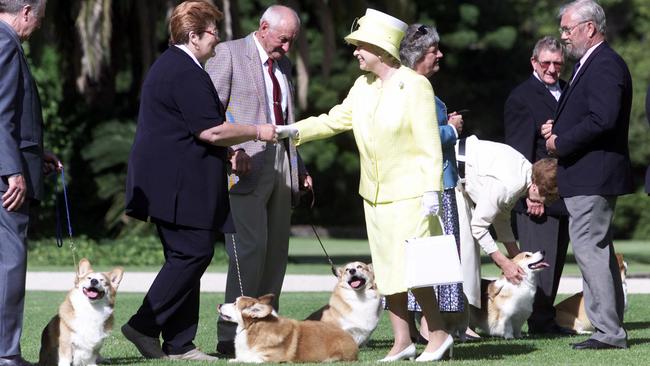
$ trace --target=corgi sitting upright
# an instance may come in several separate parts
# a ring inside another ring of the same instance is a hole
[[[118,267],[109,272],[104,273],[94,272],[89,261],[84,258],[79,263],[78,272],[75,278],[75,286],[67,295],[64,301],[59,307],[58,314],[53,317],[42,332],[39,360],[39,366],[91,366],[96,365],[99,352],[105,338],[109,335],[113,325],[113,314],[116,292],[123,275],[123,269]]]
[[[351,262],[337,269],[338,281],[330,298],[329,303],[309,316],[306,320],[315,320],[327,322],[338,326],[350,334],[358,345],[362,346],[366,343],[377,326],[382,312],[381,299],[375,284],[372,264],[367,264],[360,262]]]
[[[585,308],[583,292],[579,292],[559,303],[555,306],[556,310],[556,323],[565,328],[574,330],[579,334],[590,334],[594,332],[594,328],[587,316]],[[624,311],[627,311],[628,306],[626,277],[627,275],[627,264],[624,260],[622,254],[617,253],[616,256],[621,277],[624,299]]]
[[[508,281],[503,275],[495,281],[489,281],[483,280],[481,286],[481,310],[471,305],[470,324],[473,328],[477,327],[492,336],[498,336],[508,339],[521,337],[521,328],[531,314],[537,285],[536,273],[549,266],[544,261],[544,252],[539,251],[534,253],[528,252],[521,252],[511,260],[525,271],[526,275],[520,283],[516,285]]]
[[[235,340],[235,362],[250,362],[254,363],[271,362],[316,362],[349,361],[357,360],[358,346],[350,335],[337,326],[328,323],[317,321],[299,321],[278,316],[271,304],[274,295],[270,294],[257,298],[242,296],[237,298],[235,303],[228,303],[219,305],[218,310],[224,320],[237,323],[237,328]]]

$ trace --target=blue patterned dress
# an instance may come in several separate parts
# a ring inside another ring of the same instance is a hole
[[[459,257],[460,259],[460,242],[459,229],[458,210],[454,191],[458,180],[458,174],[454,148],[457,138],[454,127],[448,125],[447,110],[445,104],[437,97],[435,97],[436,105],[436,109],[440,130],[440,134],[443,156],[443,187],[441,207],[441,218],[445,234],[449,234],[454,235],[456,242]],[[440,285],[434,287],[438,301],[438,307],[441,312],[462,312],[464,308],[462,284],[450,284],[448,285]],[[412,293],[408,291],[408,311],[421,311],[420,307]]]

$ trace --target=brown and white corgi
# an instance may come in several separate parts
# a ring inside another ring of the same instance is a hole
[[[91,366],[96,365],[103,342],[113,328],[113,314],[116,292],[123,275],[123,269],[118,267],[109,272],[104,273],[94,272],[89,261],[84,258],[79,263],[79,267],[75,279],[75,286],[67,295],[64,301],[59,307],[58,314],[53,317],[42,332],[39,360],[39,366]]]
[[[309,316],[306,320],[316,320],[330,323],[338,326],[350,334],[358,345],[362,346],[366,343],[377,326],[382,312],[381,299],[375,284],[372,264],[366,264],[362,262],[351,262],[337,269],[338,281],[330,298],[329,303]]]
[[[595,330],[587,316],[584,301],[583,292],[579,292],[559,303],[555,306],[556,310],[556,322],[559,326],[574,330],[579,334],[590,334]],[[626,278],[627,272],[627,263],[623,260],[623,255],[617,253],[616,256],[620,272],[622,283],[624,298],[624,312],[628,307]]]
[[[271,294],[256,298],[242,296],[236,299],[235,303],[228,303],[219,305],[218,310],[224,320],[237,323],[237,331],[235,339],[235,352],[236,358],[231,361],[256,363],[269,362],[307,362],[350,361],[357,360],[358,347],[354,340],[349,334],[333,324],[317,321],[299,321],[278,316],[270,304],[275,295]]]
[[[526,275],[520,283],[516,285],[508,281],[503,275],[495,281],[489,281],[483,280],[481,286],[482,295],[481,304],[481,310],[471,305],[470,323],[471,327],[477,327],[492,336],[498,336],[508,339],[521,337],[521,328],[532,312],[532,307],[536,290],[536,273],[548,266],[544,261],[544,253],[539,251],[534,253],[528,252],[522,252],[513,258],[513,262],[525,271]]]

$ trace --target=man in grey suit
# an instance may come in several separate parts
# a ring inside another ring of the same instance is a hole
[[[226,289],[225,302],[231,302],[242,295],[257,297],[269,293],[276,295],[273,305],[277,309],[287,262],[291,212],[291,206],[297,204],[300,187],[311,188],[311,179],[307,174],[293,144],[287,139],[283,143],[273,144],[255,140],[233,146],[232,170],[230,194],[231,210],[237,234],[226,236],[226,249],[230,258]],[[215,51],[216,55],[206,63],[206,68],[226,109],[226,119],[232,123],[244,123],[286,125],[294,122],[293,109],[293,88],[291,82],[291,64],[286,55],[297,35],[300,27],[300,19],[294,10],[285,6],[275,5],[268,8],[262,16],[258,30],[244,38],[219,44]],[[235,324],[220,319],[218,325],[218,340],[217,351],[223,354],[234,354]]]
[[[30,365],[21,357],[20,340],[22,331],[25,289],[27,246],[26,242],[30,204],[42,198],[43,174],[61,167],[60,162],[51,154],[42,152],[42,116],[38,91],[30,72],[21,44],[39,27],[45,11],[46,0],[0,0],[0,191],[2,203],[0,210],[0,300],[0,366],[17,366]]]

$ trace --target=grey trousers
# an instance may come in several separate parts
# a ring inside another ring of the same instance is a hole
[[[620,273],[615,254],[612,240],[611,225],[617,197],[613,196],[577,196],[565,198],[565,202],[570,215],[569,224],[569,231],[575,257],[583,276],[583,286],[586,314],[596,330],[591,337],[601,342],[620,347],[627,347],[627,334],[623,327],[624,298]]]
[[[279,298],[287,265],[291,212],[291,184],[288,158],[283,144],[275,144],[276,154],[268,154],[256,188],[248,194],[230,194],[231,211],[237,232],[234,236],[234,247],[232,234],[225,234],[226,242],[226,250],[230,259],[226,286],[225,301],[232,302],[241,295],[239,279],[241,274],[241,285],[245,296],[257,297],[270,293],[276,294],[273,306],[278,310]],[[234,340],[237,325],[219,318],[217,330],[219,341],[229,341]],[[235,248],[239,265],[239,274],[235,258]]]
[[[26,242],[29,218],[29,199],[22,206],[18,211],[9,212],[0,205],[0,359],[21,354],[20,341],[23,325],[23,318],[27,261],[27,246]]]

